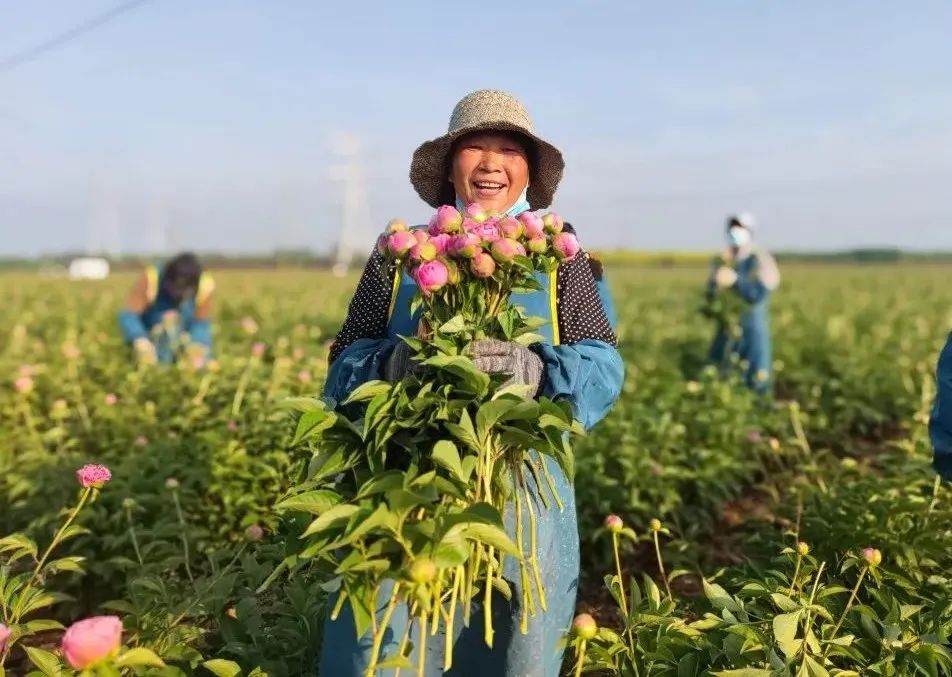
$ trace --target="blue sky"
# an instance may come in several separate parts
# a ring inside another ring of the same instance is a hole
[[[952,249],[952,39],[952,2],[764,2],[732,0],[680,3],[605,0],[491,3],[153,0],[36,60],[0,73],[0,256],[106,245],[126,251],[184,247],[242,252],[296,246],[327,249],[338,236],[341,184],[332,178],[333,136],[345,132],[361,137],[368,211],[364,232],[350,235],[368,250],[375,232],[394,216],[423,221],[429,214],[406,180],[413,147],[443,132],[454,103],[467,92],[484,86],[511,90],[526,102],[541,134],[563,149],[568,166],[554,206],[577,226],[585,245],[698,250],[720,245],[722,219],[730,210],[750,210],[759,218],[761,239],[774,248],[825,249],[869,245]],[[116,5],[115,0],[33,0],[0,5],[0,61]]]

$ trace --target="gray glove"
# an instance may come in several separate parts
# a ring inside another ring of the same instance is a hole
[[[418,372],[421,368],[417,362],[411,359],[411,349],[404,341],[400,340],[384,364],[383,373],[383,378],[387,381],[393,383],[401,380],[409,374]]]
[[[507,374],[512,377],[502,385],[507,386],[516,383],[535,387],[529,394],[534,397],[541,388],[543,376],[543,364],[538,355],[527,347],[511,342],[507,342],[494,339],[487,339],[474,342],[470,348],[470,354],[477,368],[489,374]]]

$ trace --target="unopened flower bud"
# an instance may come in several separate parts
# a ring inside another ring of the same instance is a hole
[[[614,533],[620,533],[624,527],[622,519],[618,515],[612,514],[606,517],[604,521],[604,526],[610,531]]]
[[[862,552],[862,556],[871,568],[878,567],[882,560],[882,555],[879,550],[871,547],[867,547]]]
[[[661,531],[662,527],[660,520],[656,519],[652,519],[649,523],[649,530],[656,533]]]
[[[573,622],[573,628],[578,637],[584,640],[591,640],[596,636],[598,629],[597,623],[590,614],[585,613],[577,615]]]
[[[804,542],[798,542],[796,548],[797,553],[802,557],[808,555],[810,551],[810,548],[808,544]]]

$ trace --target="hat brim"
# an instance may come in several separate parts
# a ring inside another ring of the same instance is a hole
[[[485,131],[515,132],[528,138],[534,144],[534,162],[530,169],[530,177],[527,199],[532,209],[541,209],[550,206],[564,170],[564,160],[560,151],[548,142],[516,125],[499,122],[489,122],[461,129],[423,143],[414,151],[410,171],[411,184],[423,201],[434,208],[446,204],[452,204],[455,191],[449,180],[448,155],[454,142],[461,137],[474,132]]]

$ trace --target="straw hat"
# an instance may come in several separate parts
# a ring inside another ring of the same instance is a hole
[[[479,90],[465,96],[454,108],[446,134],[422,144],[413,154],[410,171],[410,180],[416,191],[425,202],[434,207],[453,202],[454,190],[448,179],[450,172],[450,151],[454,142],[465,134],[478,131],[503,131],[516,132],[528,138],[534,147],[528,149],[530,156],[530,176],[527,197],[532,209],[541,209],[550,205],[564,169],[564,160],[559,150],[536,135],[527,110],[513,95],[499,90]]]

